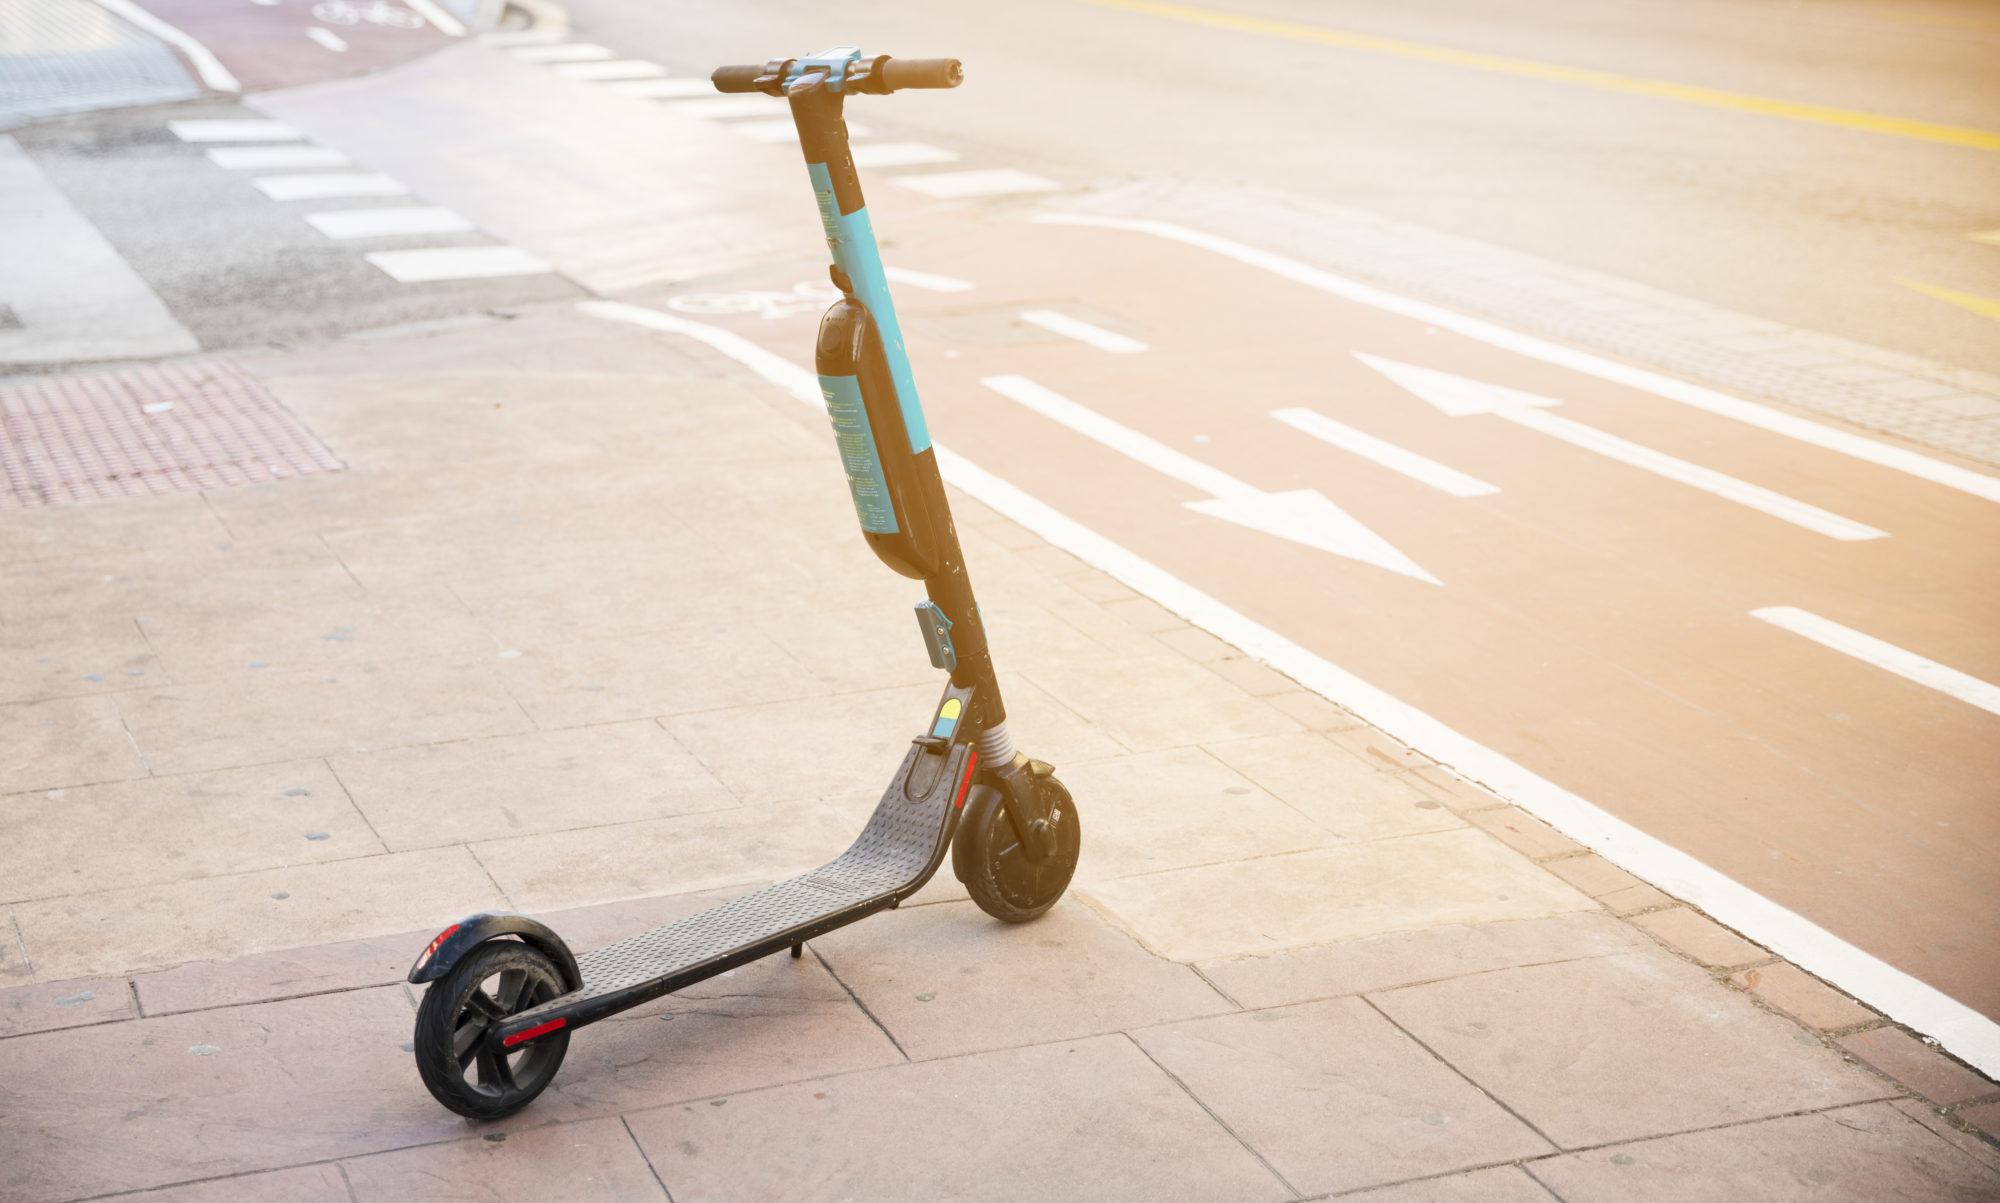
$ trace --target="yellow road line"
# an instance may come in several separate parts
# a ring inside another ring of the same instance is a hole
[[[1157,0],[1085,0],[1094,4],[1198,25],[1414,59],[1510,75],[1788,119],[1990,151],[2000,150],[2000,132],[1914,120],[1600,71],[1347,32],[1324,27],[1249,16]]]
[[[1908,280],[1902,280],[1904,286],[1993,320],[2000,320],[2000,299],[1949,289]]]

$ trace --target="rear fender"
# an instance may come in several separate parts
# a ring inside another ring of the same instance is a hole
[[[441,931],[429,944],[413,965],[406,979],[413,984],[429,983],[448,974],[460,958],[479,945],[494,939],[515,938],[545,954],[556,964],[568,990],[578,990],[582,984],[581,974],[574,956],[560,937],[544,924],[523,915],[483,912],[465,918]]]

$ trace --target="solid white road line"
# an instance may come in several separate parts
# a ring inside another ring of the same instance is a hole
[[[274,201],[304,200],[349,197],[402,195],[410,191],[402,183],[385,174],[360,172],[331,172],[257,177],[252,180],[253,185]]]
[[[660,64],[641,60],[607,60],[555,63],[553,69],[557,74],[569,78],[587,81],[615,81],[649,79],[664,76],[667,72]]]
[[[1185,503],[1189,509],[1335,555],[1355,560],[1436,585],[1442,583],[1381,536],[1313,489],[1268,493],[1171,448],[1019,375],[983,377],[982,385],[1152,469],[1210,495],[1210,499]]]
[[[638,99],[683,99],[717,95],[713,84],[705,79],[681,78],[645,78],[606,82],[606,89],[617,94]],[[788,132],[795,128],[787,120],[783,125]]]
[[[1996,715],[2000,715],[2000,687],[1802,609],[1788,606],[1773,606],[1750,611],[1754,617],[1804,637],[1822,645]]]
[[[200,42],[179,29],[161,20],[132,0],[93,0],[102,8],[130,24],[179,49],[195,68],[205,86],[217,92],[237,93],[241,91],[240,83],[211,51]]]
[[[1637,468],[1689,486],[1844,542],[1887,538],[1885,532],[1753,484],[1655,450],[1547,411],[1561,402],[1551,398],[1358,352],[1355,358],[1451,417],[1490,414]]]
[[[1465,779],[1534,814],[1611,860],[1892,1017],[1938,1040],[1946,1049],[1989,1075],[2000,1075],[2000,1024],[1601,809],[1286,638],[940,445],[935,454],[943,478],[966,494],[1247,654],[1283,673]],[[726,330],[621,302],[590,301],[578,305],[587,314],[693,338],[744,365],[801,402],[824,411],[815,375]]]
[[[539,274],[553,271],[553,267],[544,260],[518,248],[504,245],[434,248],[372,252],[363,257],[399,282],[413,283]]]
[[[762,95],[717,95],[708,97],[671,101],[667,106],[672,112],[705,120],[768,117],[772,112],[784,112],[784,102]],[[786,121],[788,128],[793,123]]]
[[[304,134],[295,127],[279,121],[259,119],[186,119],[169,121],[169,128],[181,141],[193,143],[230,142],[275,142],[303,140]]]
[[[236,146],[220,147],[206,151],[206,157],[218,167],[233,170],[269,170],[293,168],[340,167],[350,165],[347,155],[332,148],[304,145],[277,145],[273,146]]]
[[[508,52],[519,61],[535,63],[561,63],[611,59],[615,57],[614,51],[597,44],[565,42],[552,44],[534,44],[511,47]]]
[[[347,239],[462,232],[474,229],[473,223],[451,209],[433,206],[408,206],[404,207],[377,207],[335,210],[306,214],[304,219],[328,238]]]
[[[958,161],[960,157],[956,152],[922,142],[883,142],[852,147],[853,162],[859,167],[881,168],[938,164]]]
[[[1051,332],[1086,344],[1110,353],[1129,354],[1145,351],[1148,344],[1051,310],[1031,310],[1019,313],[1022,320]]]
[[[987,169],[896,177],[898,184],[934,198],[969,198],[1052,191],[1059,189],[1058,184],[1043,177],[1012,169]]]
[[[447,37],[463,37],[467,32],[467,28],[457,17],[432,0],[404,0],[404,3]]]
[[[1995,502],[2000,502],[2000,479],[1683,381],[1526,335],[1425,302],[1405,298],[1277,254],[1169,222],[1068,213],[1037,214],[1031,220],[1046,224],[1080,225],[1142,233],[1210,251],[1323,292],[1440,327],[1484,343],[1645,392]]]
[[[482,44],[501,48],[519,46],[553,44],[565,40],[568,35],[566,31],[539,27],[520,30],[506,30],[486,32],[476,35],[476,40]]]
[[[348,48],[347,42],[332,31],[320,26],[310,26],[305,31],[305,35],[327,50],[334,52],[345,52]]]
[[[1313,437],[1453,496],[1464,498],[1491,495],[1500,491],[1498,487],[1305,408],[1288,408],[1272,411],[1273,418]]]
[[[884,274],[889,281],[940,293],[957,293],[971,290],[974,286],[971,282],[947,276],[890,266],[884,268]]]

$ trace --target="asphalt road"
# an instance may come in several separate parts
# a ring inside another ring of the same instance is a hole
[[[1431,0],[1390,6],[1356,0],[1206,0],[1184,7],[1119,0],[809,4],[700,0],[667,6],[620,0],[580,0],[570,6],[579,34],[688,72],[847,42],[911,55],[956,54],[967,62],[966,98],[908,97],[895,114],[897,125],[1080,181],[1163,175],[1264,185],[1394,216],[1669,290],[1760,317],[1983,371],[2000,372],[2000,335],[1992,319],[1912,288],[1918,284],[2000,299],[2000,247],[1971,236],[2000,229],[2000,153],[1745,111],[1755,96],[1917,121],[2000,131],[2000,12],[1983,3],[1741,3],[1734,0],[1510,0]],[[1414,57],[1424,48],[1471,52],[1606,74],[1589,83]],[[1619,91],[1640,80],[1730,92],[1737,108]],[[1311,40],[1316,30],[1403,42],[1373,49]]]

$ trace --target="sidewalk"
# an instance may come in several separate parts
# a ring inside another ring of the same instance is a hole
[[[474,1128],[428,1098],[407,1052],[415,998],[400,979],[428,935],[476,908],[520,908],[591,946],[826,860],[856,831],[938,688],[908,615],[919,592],[864,551],[823,421],[702,348],[555,307],[512,318],[240,360],[347,467],[268,484],[7,512],[0,537],[0,903],[0,1198],[54,1201],[157,1188],[151,1199],[1138,1199],[1618,1200],[2000,1198],[2000,1087],[966,498],[953,498],[1021,746],[1055,764],[1080,803],[1085,853],[1073,893],[1040,922],[1012,929],[986,919],[945,871],[909,905],[580,1033],[553,1088],[516,1118]]]

